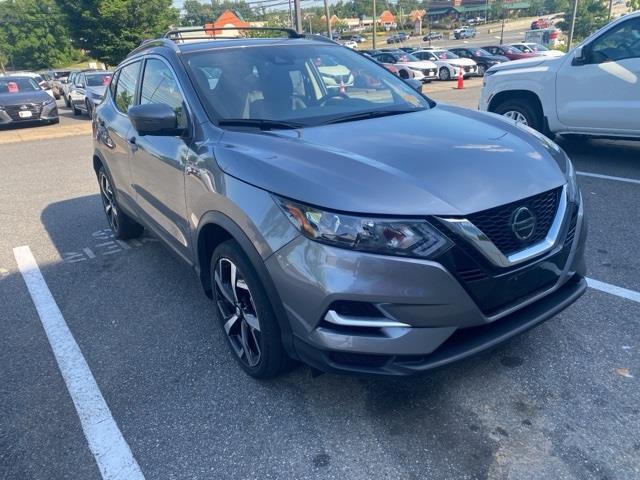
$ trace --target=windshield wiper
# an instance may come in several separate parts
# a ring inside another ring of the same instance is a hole
[[[395,115],[416,112],[424,109],[395,109],[393,110],[378,110],[356,113],[335,118],[322,122],[322,125],[339,123],[359,120],[366,119],[376,118]]]
[[[304,127],[305,125],[301,123],[263,119],[226,119],[218,122],[218,125],[223,126],[243,126],[259,128],[260,130],[283,129],[296,129]]]

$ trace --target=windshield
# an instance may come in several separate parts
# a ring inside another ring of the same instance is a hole
[[[407,52],[399,52],[393,54],[398,62],[416,62],[421,61],[419,58],[412,54]]]
[[[491,56],[491,53],[483,49],[479,48],[473,51],[473,55],[477,57],[482,57]]]
[[[232,48],[195,52],[187,55],[186,59],[192,79],[211,116],[219,120],[266,120],[272,122],[289,122],[304,126],[318,125],[351,115],[375,111],[398,112],[422,110],[430,106],[429,101],[404,82],[379,65],[350,50],[330,45],[303,45],[287,46],[277,45],[245,48]]]
[[[30,78],[0,77],[0,94],[6,93],[10,93],[31,92],[41,90],[41,89],[37,82]]]
[[[517,48],[510,46],[502,46],[503,50],[507,53],[514,54],[518,54],[523,53],[522,51],[517,49]]]
[[[101,73],[97,74],[85,74],[87,85],[85,86],[92,87],[107,86],[111,80],[112,73]]]
[[[459,58],[459,56],[451,52],[447,51],[435,51],[434,53],[438,58],[443,59],[455,59]]]

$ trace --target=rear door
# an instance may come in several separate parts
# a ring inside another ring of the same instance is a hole
[[[138,205],[149,222],[178,253],[188,260],[191,256],[185,197],[185,167],[191,153],[190,139],[179,136],[138,135],[136,131],[132,129],[130,136],[134,145],[132,157],[132,167],[133,187]],[[181,89],[170,65],[163,58],[153,56],[146,60],[142,77],[140,91],[140,104],[161,103],[169,105],[177,114],[179,128],[190,128],[190,115]]]
[[[588,132],[618,134],[634,136],[640,135],[640,16],[618,23],[583,47],[583,61],[574,60],[574,53],[568,55],[557,75],[557,112],[560,122],[573,129]]]

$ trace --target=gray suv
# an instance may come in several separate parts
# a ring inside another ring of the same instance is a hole
[[[427,371],[487,349],[550,318],[580,297],[586,289],[584,251],[586,232],[582,202],[572,164],[563,150],[543,135],[503,117],[435,103],[373,61],[326,39],[306,37],[288,30],[273,38],[230,38],[190,32],[189,41],[181,41],[184,30],[141,45],[120,64],[93,118],[94,146],[93,162],[108,223],[120,240],[136,237],[146,228],[197,271],[205,293],[214,300],[217,319],[232,351],[245,372],[261,379],[283,372],[294,358],[322,371],[407,375]]]

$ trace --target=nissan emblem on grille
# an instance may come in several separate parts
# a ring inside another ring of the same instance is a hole
[[[536,228],[536,218],[532,211],[527,207],[518,207],[513,213],[511,221],[511,228],[516,238],[522,241],[526,241],[532,237]]]

